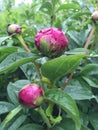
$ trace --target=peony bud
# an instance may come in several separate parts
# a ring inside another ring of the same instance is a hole
[[[98,20],[98,11],[95,11],[92,15],[92,17],[91,15],[92,20]]]
[[[36,84],[29,84],[27,85],[20,90],[18,96],[18,97],[20,104],[22,104],[29,107],[37,107],[42,103],[43,99],[43,97],[44,93],[42,88]]]
[[[68,44],[68,40],[67,38],[64,34],[60,29],[50,28],[48,29],[40,30],[35,37],[35,44],[39,51],[44,55],[50,57],[54,57],[58,56],[67,48]]]
[[[9,35],[16,33],[19,34],[21,33],[22,27],[16,24],[9,24],[8,27],[7,32],[8,30]]]

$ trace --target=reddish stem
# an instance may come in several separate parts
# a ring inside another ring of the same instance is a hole
[[[95,27],[93,26],[88,37],[86,42],[84,46],[84,48],[86,48],[87,49],[91,40],[93,33],[94,35]]]
[[[90,42],[95,30],[95,27],[93,26],[90,32],[86,42],[84,46],[84,48],[86,48],[87,49],[89,45]],[[61,89],[64,90],[72,78],[74,74],[74,72],[72,72],[69,76],[65,83]],[[86,51],[86,53],[87,53],[87,52]]]
[[[69,76],[65,83],[61,89],[64,90],[68,84],[69,82],[72,78],[74,74],[74,72],[72,72]]]

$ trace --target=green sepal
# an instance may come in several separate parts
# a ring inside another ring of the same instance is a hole
[[[46,114],[49,118],[51,122],[51,123],[55,124],[53,123],[57,124],[55,123],[60,123],[60,122],[62,119],[62,117],[58,114],[57,118],[56,116],[55,118],[52,114],[54,106],[53,102],[52,104],[51,102],[46,110]]]

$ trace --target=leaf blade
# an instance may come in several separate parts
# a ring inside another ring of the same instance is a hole
[[[41,70],[43,75],[53,81],[65,75],[66,74],[68,74],[74,71],[78,66],[80,62],[85,55],[84,54],[82,55],[75,55],[65,56],[59,57],[49,61],[42,65]]]
[[[45,130],[42,126],[35,124],[27,124],[23,126],[18,129],[19,130]]]
[[[14,118],[14,116],[16,116],[22,109],[22,107],[20,105],[14,109],[8,114],[4,120],[1,125],[1,130],[3,130],[5,126],[8,122]]]
[[[16,68],[26,63],[34,61],[37,57],[38,58],[39,57],[31,53],[30,54],[25,52],[16,52],[10,55],[4,60],[1,62],[0,67],[0,74],[2,74],[6,72],[11,71],[11,70]]]
[[[68,113],[75,122],[76,126],[76,130],[79,130],[80,128],[79,113],[79,112],[74,100],[68,95],[63,92],[63,91],[55,89],[51,89],[53,90],[48,90],[45,94],[45,99],[55,103],[55,104],[59,105],[62,109]]]
[[[1,101],[0,102],[0,114],[3,114],[12,110],[15,106],[12,104],[7,102]]]
[[[60,6],[57,10],[57,12],[61,10],[67,9],[67,10],[71,9],[76,10],[80,10],[80,6],[76,4],[64,4],[60,5]]]
[[[80,73],[82,75],[97,75],[98,73],[98,64],[97,64],[91,63],[93,64],[89,64],[85,66],[84,66]]]
[[[31,81],[25,80],[19,80],[14,83],[10,82],[7,87],[7,90],[8,96],[11,102],[16,105],[19,105],[18,98],[18,93],[20,89],[24,86],[31,83],[29,82]]]
[[[8,129],[9,130],[14,130],[18,129],[25,120],[26,120],[27,116],[28,115],[22,115],[18,117]]]
[[[15,47],[0,47],[0,62],[10,54],[11,54],[17,51],[19,49]]]

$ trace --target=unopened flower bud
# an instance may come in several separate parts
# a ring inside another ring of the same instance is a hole
[[[22,30],[22,27],[16,24],[9,24],[8,27],[7,32],[8,30],[9,35],[14,34],[15,33],[20,34]]]
[[[95,11],[92,15],[92,17],[91,15],[92,20],[98,20],[98,11]]]
[[[44,29],[39,31],[35,37],[35,44],[38,50],[44,55],[50,57],[56,57],[62,54],[63,51],[67,48],[68,44],[68,40],[66,36],[64,34],[60,29],[52,28],[48,28],[50,29]]]
[[[27,85],[20,90],[18,94],[18,98],[20,103],[21,104],[28,107],[36,107],[40,106],[43,100],[43,96],[44,94],[43,90],[39,85],[35,84],[29,84]]]

